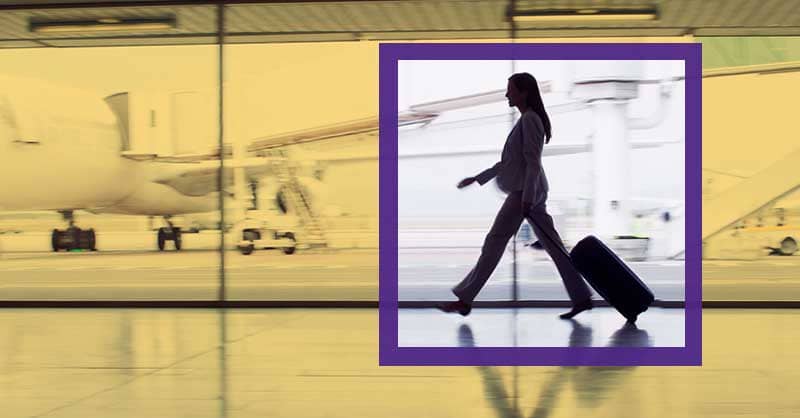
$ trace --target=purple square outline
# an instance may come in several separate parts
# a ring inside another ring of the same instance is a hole
[[[458,44],[397,44],[380,44],[379,51],[379,211],[379,362],[380,366],[399,365],[520,365],[573,366],[702,365],[701,258],[701,81],[702,73],[700,44]],[[513,60],[683,60],[685,64],[685,161],[686,248],[685,253],[685,347],[567,347],[561,348],[539,347],[398,347],[398,230],[398,185],[398,125],[398,60]]]

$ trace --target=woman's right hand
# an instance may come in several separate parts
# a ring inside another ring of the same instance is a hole
[[[457,186],[460,189],[468,186],[477,180],[473,177],[467,177],[460,181]]]

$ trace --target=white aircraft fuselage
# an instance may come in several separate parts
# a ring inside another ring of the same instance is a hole
[[[187,196],[170,187],[153,181],[166,167],[165,163],[150,161],[136,161],[123,157],[123,136],[115,116],[107,104],[96,94],[35,80],[5,77],[0,77],[0,177],[5,180],[0,192],[0,210],[17,211],[86,209],[94,212],[160,216],[213,211],[217,206],[217,193],[212,193],[201,196]]]

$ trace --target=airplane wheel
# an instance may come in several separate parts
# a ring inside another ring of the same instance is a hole
[[[95,251],[95,234],[93,229],[83,230],[77,228],[73,231],[74,237],[74,242],[71,249],[88,250]]]
[[[182,239],[180,230],[178,228],[174,228],[174,233],[173,231],[174,236],[173,240],[175,247],[176,251],[180,251],[182,247]]]
[[[243,247],[239,247],[241,254],[245,255],[249,255],[253,253],[255,247],[254,246],[252,243],[248,245]]]
[[[80,243],[82,230],[77,227],[69,227],[65,233],[69,235],[70,238],[66,247],[67,251],[77,250],[81,248]]]
[[[51,239],[52,251],[57,252],[61,249],[59,244],[60,238],[60,231],[56,229],[52,229]]]
[[[784,255],[788,256],[794,254],[798,250],[798,246],[796,241],[791,237],[786,237],[781,241],[780,252],[783,256]]]
[[[294,233],[290,232],[285,233],[283,237],[291,239],[295,244],[295,246],[282,248],[283,253],[287,255],[290,255],[296,252],[296,241]]]
[[[88,249],[91,251],[97,251],[96,246],[96,237],[94,229],[90,229],[87,231],[88,243]]]
[[[165,243],[166,239],[165,235],[166,235],[164,228],[159,228],[157,235],[157,242],[159,251],[163,251],[165,247]]]

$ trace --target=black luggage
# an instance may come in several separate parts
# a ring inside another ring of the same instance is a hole
[[[641,280],[620,258],[597,237],[590,235],[578,242],[569,253],[560,246],[576,269],[599,295],[615,308],[631,323],[635,322],[639,314],[647,310],[654,300],[654,295],[651,291]],[[548,237],[550,241],[554,241],[552,237]],[[528,217],[531,222],[533,218]]]
[[[570,257],[574,266],[596,291],[602,297],[632,323],[636,321],[638,315],[647,310],[654,300],[654,296],[651,291],[641,280],[618,256],[601,241],[593,236],[588,236],[577,243],[570,252]]]

